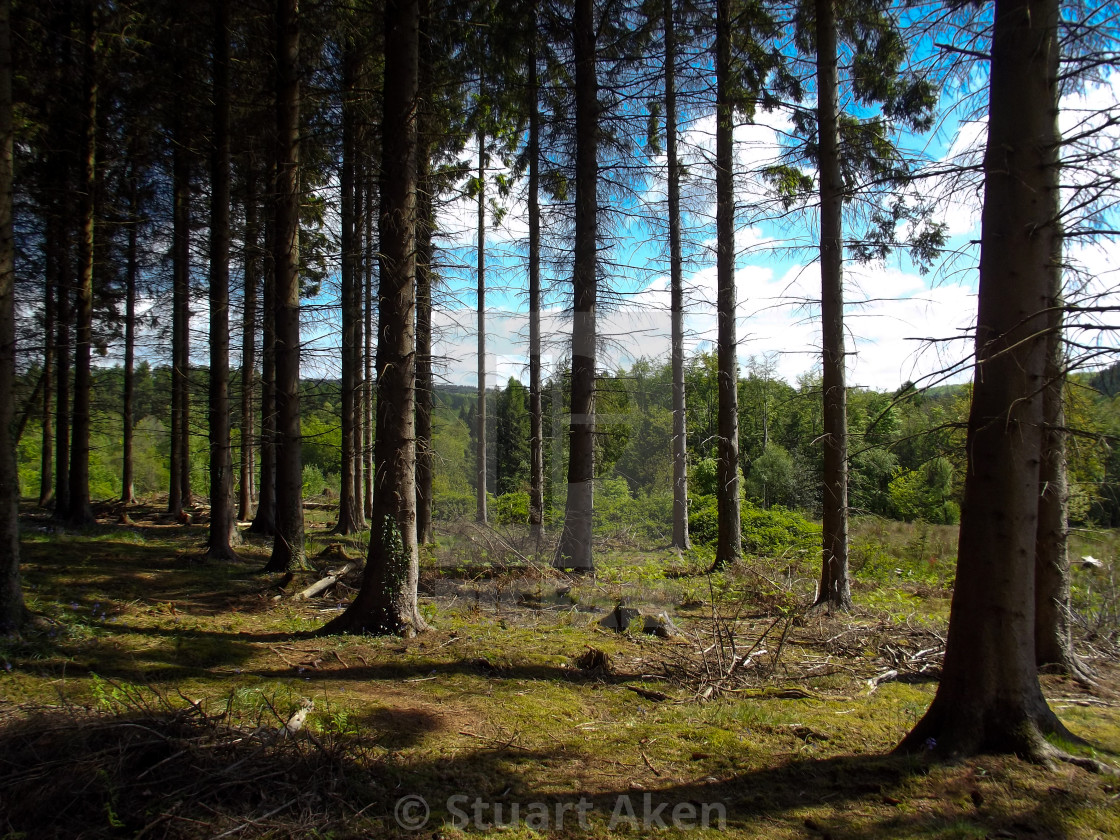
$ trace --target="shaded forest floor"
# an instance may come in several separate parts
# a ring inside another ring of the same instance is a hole
[[[9,838],[394,837],[605,837],[726,835],[747,838],[1120,838],[1120,782],[1070,767],[1043,768],[1004,757],[984,757],[949,765],[885,756],[923,713],[935,690],[948,610],[948,581],[910,575],[902,546],[921,542],[913,563],[941,561],[948,533],[877,523],[882,554],[853,580],[857,609],[847,616],[806,615],[815,570],[804,555],[750,559],[719,575],[698,574],[704,558],[636,544],[623,533],[600,539],[595,577],[570,578],[551,571],[518,530],[449,525],[423,560],[421,595],[432,631],[410,640],[311,636],[348,598],[345,582],[310,600],[293,594],[365,548],[360,539],[331,537],[324,506],[308,509],[309,552],[319,569],[278,588],[279,578],[261,576],[269,542],[246,541],[239,564],[200,563],[206,521],[178,526],[151,507],[137,506],[125,525],[108,506],[99,525],[82,533],[58,532],[44,514],[25,510],[23,579],[36,622],[23,638],[0,643],[0,835]],[[1074,749],[1120,765],[1120,682],[1114,628],[1089,626],[1078,644],[1100,680],[1092,691],[1055,676],[1043,676],[1047,697],[1070,729],[1091,743]],[[1095,535],[1094,552],[1115,566],[1115,535]],[[624,633],[603,625],[631,617],[626,608],[642,613]],[[1101,588],[1114,578],[1092,575],[1076,585]]]

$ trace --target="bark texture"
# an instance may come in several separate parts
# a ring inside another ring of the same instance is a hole
[[[717,472],[719,484],[717,510],[717,542],[714,567],[725,566],[741,556],[741,514],[738,454],[738,374],[735,273],[733,153],[733,109],[731,101],[731,0],[718,0],[716,46],[717,102],[716,144],[717,256],[717,345],[718,445]]]
[[[1035,562],[1047,349],[1048,308],[1052,298],[1050,272],[1059,232],[1051,214],[1051,193],[1058,185],[1057,83],[1059,3],[1055,0],[996,0],[991,57],[989,131],[984,167],[986,176],[982,227],[974,389],[967,436],[968,469],[961,522],[957,572],[942,679],[931,707],[898,749],[905,751],[929,749],[948,756],[986,752],[1009,752],[1044,760],[1056,753],[1043,734],[1067,732],[1047,705],[1038,682],[1035,649]]]
[[[541,384],[541,294],[540,271],[541,258],[540,237],[540,150],[539,145],[540,123],[539,86],[537,62],[539,29],[537,5],[535,1],[532,5],[530,48],[528,67],[529,115],[527,156],[528,160],[528,238],[529,350],[530,478],[529,501],[529,520],[531,536],[538,548],[544,536],[543,514],[544,509],[543,408]]]
[[[686,400],[684,376],[684,308],[680,199],[680,165],[677,149],[676,60],[676,36],[673,0],[664,0],[665,84],[667,186],[671,308],[671,349],[673,426],[671,444],[673,471],[673,526],[672,547],[686,551],[690,546],[688,527]]]
[[[14,248],[12,208],[13,170],[13,122],[10,0],[0,0],[0,635],[17,634],[26,617],[21,585],[18,509],[19,491],[16,443],[12,434],[13,428],[16,342],[14,284]]]
[[[256,332],[257,300],[260,272],[258,200],[255,163],[251,155],[246,163],[244,206],[245,219],[243,272],[244,280],[243,335],[241,376],[242,382],[241,399],[240,466],[238,517],[241,521],[249,521],[253,514],[254,481],[255,420],[253,402],[256,385]]]
[[[485,209],[486,191],[485,184],[486,172],[485,135],[480,129],[477,135],[478,150],[477,173],[477,252],[476,280],[477,312],[477,370],[475,428],[476,436],[476,519],[479,523],[486,524],[488,519],[487,502],[487,448],[488,426],[486,389],[485,260]]]
[[[229,73],[229,8],[225,0],[212,0],[213,50],[213,126],[210,173],[211,187],[209,296],[210,316],[209,424],[210,444],[210,524],[207,556],[213,559],[231,560],[237,558],[232,546],[239,540],[233,508],[233,473],[230,414],[229,319],[230,198]]]
[[[305,567],[299,380],[300,365],[299,242],[300,157],[300,92],[299,69],[300,13],[298,0],[276,0],[277,63],[276,72],[276,141],[274,261],[274,288],[276,456],[275,467],[276,529],[272,553],[265,571],[280,572],[295,571]]]
[[[427,628],[417,606],[418,563],[415,510],[415,440],[414,436],[417,122],[419,12],[417,0],[387,0],[385,11],[385,63],[383,110],[384,120],[397,128],[384,136],[380,191],[380,283],[377,358],[377,388],[374,491],[369,551],[360,590],[348,609],[322,629],[323,634],[344,632],[411,635]]]
[[[596,29],[593,0],[576,0],[573,19],[576,124],[575,245],[573,280],[573,316],[568,475],[564,524],[554,566],[586,573],[593,570],[592,529],[594,496],[595,376],[596,350],[597,265],[598,97],[596,62]]]
[[[819,607],[847,611],[852,605],[848,576],[847,435],[845,366],[842,220],[844,187],[840,162],[838,115],[837,32],[835,0],[816,0],[816,15],[820,204],[820,242],[822,343],[824,472],[823,476],[822,569],[816,603]]]

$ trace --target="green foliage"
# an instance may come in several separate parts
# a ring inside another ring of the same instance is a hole
[[[447,492],[434,492],[433,499],[433,518],[439,521],[454,521],[474,516],[476,501],[473,493],[449,491]]]
[[[892,510],[896,516],[906,521],[920,520],[934,524],[954,524],[959,521],[960,511],[959,505],[951,498],[953,473],[952,465],[945,458],[936,458],[924,464],[919,470],[897,470],[890,482],[888,489]]]
[[[491,514],[497,523],[503,525],[527,524],[529,513],[529,493],[524,491],[518,491],[504,494],[499,496],[489,496],[488,507]]]
[[[814,552],[820,549],[821,528],[796,512],[777,505],[765,511],[748,502],[741,509],[743,549],[762,556],[773,556],[801,552]],[[718,535],[717,500],[715,496],[703,496],[692,499],[689,512],[689,523],[690,535],[694,542],[701,545],[714,545]]]

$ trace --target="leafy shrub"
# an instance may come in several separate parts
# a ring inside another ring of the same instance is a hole
[[[519,491],[496,496],[489,496],[488,502],[492,516],[497,523],[503,525],[524,524],[528,523],[529,513],[529,492]]]
[[[791,551],[814,551],[820,546],[821,534],[820,526],[811,522],[799,513],[777,506],[764,510],[748,502],[743,504],[741,511],[742,536],[744,549],[760,555],[776,555]],[[713,496],[704,496],[692,499],[689,518],[690,537],[696,544],[709,545],[716,543],[718,535],[718,516],[717,499]]]

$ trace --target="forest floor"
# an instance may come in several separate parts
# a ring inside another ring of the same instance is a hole
[[[813,591],[812,566],[805,557],[751,558],[709,577],[695,557],[639,546],[624,533],[599,540],[596,576],[565,577],[534,556],[523,532],[462,524],[445,528],[422,562],[422,610],[433,629],[413,639],[312,636],[349,597],[344,583],[306,601],[292,596],[347,557],[365,555],[360,539],[331,537],[328,509],[308,509],[309,552],[318,568],[279,589],[280,577],[260,575],[270,543],[248,540],[237,563],[200,563],[206,524],[178,525],[150,506],[137,506],[124,525],[110,506],[98,525],[82,532],[58,532],[44,513],[24,511],[24,584],[36,621],[22,639],[0,641],[0,838],[479,837],[612,837],[856,838],[1120,838],[1120,780],[1068,766],[1047,768],[993,755],[943,765],[888,753],[923,713],[935,691],[948,614],[949,584],[911,579],[904,546],[922,542],[915,561],[932,563],[952,533],[892,524],[857,525],[856,535],[879,540],[881,559],[896,557],[899,568],[856,572],[853,613],[840,616],[806,613]],[[1099,679],[1091,690],[1055,676],[1042,677],[1050,705],[1085,744],[1064,747],[1120,766],[1120,681],[1115,627],[1081,622],[1079,649]],[[1105,569],[1077,570],[1079,591],[1096,588],[1099,619],[1115,598],[1116,534],[1096,534],[1090,552],[1108,558]],[[630,617],[621,607],[643,613],[624,633],[602,625]],[[641,632],[645,616],[663,635]]]

